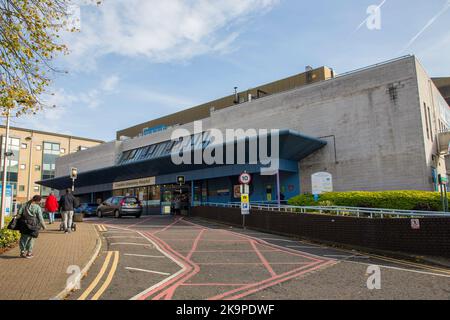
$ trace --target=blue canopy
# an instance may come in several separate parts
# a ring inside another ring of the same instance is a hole
[[[184,164],[178,165],[174,164],[169,153],[159,157],[95,170],[79,173],[76,182],[76,187],[83,187],[111,183],[142,178],[145,177],[165,175],[174,173],[191,171],[211,168],[214,167],[234,166],[222,164],[217,165],[197,164]],[[284,160],[299,161],[326,145],[325,141],[315,138],[303,135],[295,131],[289,130],[281,130],[279,133],[279,158]],[[60,190],[71,187],[72,182],[69,176],[65,176],[36,182],[39,184],[53,189]],[[260,139],[260,137],[246,138],[246,152],[248,160],[248,145],[252,139]],[[235,149],[239,141],[234,141]],[[227,170],[224,170],[224,176],[227,176]]]

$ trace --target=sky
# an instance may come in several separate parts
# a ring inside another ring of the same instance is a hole
[[[318,0],[312,1],[290,0],[105,0],[98,6],[87,0],[80,0],[79,5],[71,7],[73,22],[80,30],[71,34],[63,34],[62,39],[69,46],[70,54],[59,58],[54,62],[58,68],[68,72],[55,74],[50,91],[54,93],[46,102],[57,107],[42,111],[36,115],[12,119],[11,125],[109,141],[115,139],[116,131],[190,107],[231,94],[236,86],[243,90],[303,72],[307,65],[317,67],[325,65],[331,67],[339,74],[408,54],[415,54],[431,76],[450,76],[450,0]]]

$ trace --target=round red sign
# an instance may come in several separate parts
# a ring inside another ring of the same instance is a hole
[[[239,176],[239,180],[240,184],[250,184],[252,179],[250,174],[245,172],[243,173]]]

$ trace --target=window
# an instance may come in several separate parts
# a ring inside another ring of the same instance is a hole
[[[434,139],[434,133],[433,129],[431,116],[431,112],[429,107],[427,107],[428,113],[428,117],[430,132],[431,140],[433,143]]]
[[[21,145],[21,149],[27,149],[27,144],[26,143],[22,143]]]
[[[79,146],[78,149],[78,151],[83,151],[88,149],[88,148],[83,146]]]
[[[21,164],[20,167],[21,170],[26,170],[26,164]]]
[[[60,150],[60,144],[51,142],[44,142],[43,145],[42,170],[42,180],[45,180],[49,179],[54,178],[55,174],[56,164],[56,160],[60,155],[61,151]],[[51,191],[51,189],[44,187],[42,190],[42,196],[47,196]],[[41,170],[41,168],[37,169],[37,166],[35,166],[35,171]]]
[[[25,190],[25,186],[23,185],[19,185],[19,190],[20,192],[24,192]]]
[[[426,126],[427,138],[430,139],[429,123],[428,119],[428,115],[427,110],[426,103],[424,103],[424,110],[425,118]]]
[[[171,152],[173,147],[176,143],[176,141],[170,141],[166,144],[165,151],[166,152]]]
[[[11,152],[11,156],[8,156],[7,161],[8,170],[7,171],[7,183],[13,185],[14,195],[16,195],[17,188],[18,174],[20,166],[19,167],[20,145],[21,147],[20,139],[11,137],[8,141],[8,152]],[[1,150],[0,154],[4,154],[5,150],[5,144],[6,138],[2,136],[1,145]],[[0,171],[3,171],[3,162],[1,160]]]

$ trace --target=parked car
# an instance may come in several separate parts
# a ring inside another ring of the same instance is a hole
[[[142,214],[143,209],[140,201],[136,197],[130,196],[116,196],[108,199],[98,206],[97,211],[97,216],[100,218],[106,216],[113,216],[116,218],[120,218],[123,216],[135,216],[136,218],[140,218]]]
[[[93,216],[96,214],[98,206],[98,204],[92,203],[81,203],[80,207],[79,207],[75,209],[75,213],[83,213],[87,216]]]

